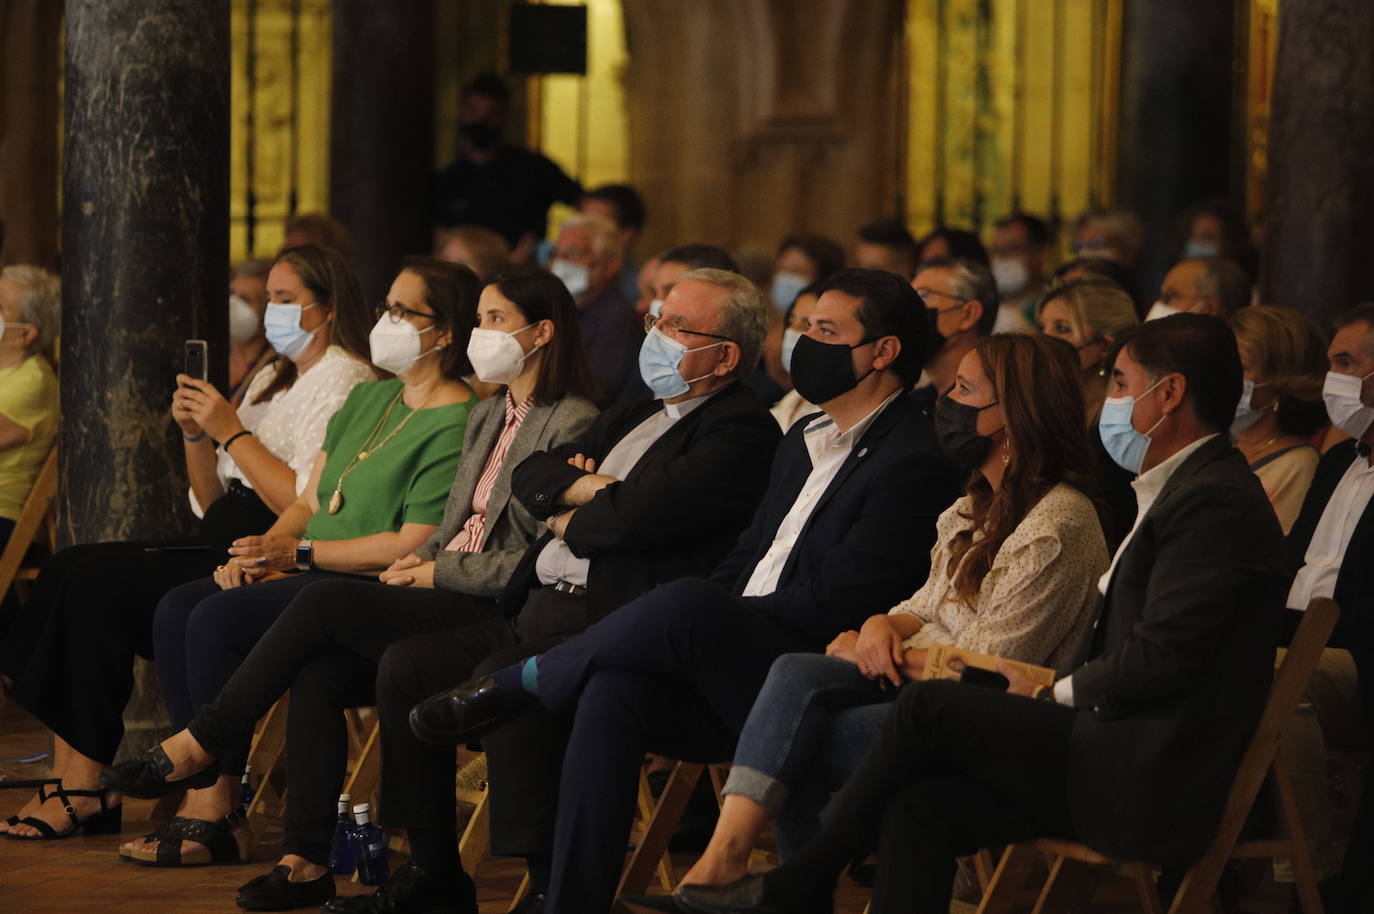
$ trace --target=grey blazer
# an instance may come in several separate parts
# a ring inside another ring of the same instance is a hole
[[[446,551],[444,547],[458,534],[472,513],[473,496],[489,455],[505,424],[505,390],[475,406],[468,418],[460,464],[449,495],[442,524],[414,553],[423,559],[435,561],[434,577],[435,587],[481,597],[499,597],[530,544],[545,530],[544,524],[527,512],[517,499],[511,499],[511,476],[513,469],[534,452],[547,450],[577,438],[599,414],[592,402],[577,396],[565,396],[551,405],[537,403],[532,405],[506,454],[488,502],[483,549],[479,552]]]

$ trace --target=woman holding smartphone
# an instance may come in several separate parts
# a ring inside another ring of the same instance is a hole
[[[22,614],[0,650],[0,685],[55,732],[51,773],[28,804],[0,827],[10,839],[56,839],[86,832],[119,831],[120,810],[98,786],[98,771],[113,758],[123,735],[122,713],[133,688],[133,656],[153,657],[151,630],[154,608],[168,589],[211,573],[234,539],[268,528],[305,486],[329,420],[356,384],[376,376],[367,360],[368,316],[356,278],[344,259],[328,249],[309,245],[283,251],[269,273],[268,339],[283,357],[258,373],[237,410],[210,383],[179,374],[171,410],[183,436],[192,509],[200,519],[199,537],[179,542],[86,544],[62,550],[45,564]]]

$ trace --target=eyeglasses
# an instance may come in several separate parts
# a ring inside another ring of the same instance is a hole
[[[412,316],[436,320],[436,314],[423,312],[410,309],[399,303],[390,304],[383,302],[376,305],[375,314],[379,319],[384,315],[388,315],[393,323],[399,323],[407,316]]]
[[[661,317],[651,314],[646,314],[644,318],[644,328],[646,335],[662,322],[661,333],[673,332],[674,333],[696,335],[723,341],[737,342],[729,337],[700,331],[690,330],[677,323],[666,323]]]

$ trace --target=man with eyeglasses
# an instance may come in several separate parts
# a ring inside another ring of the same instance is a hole
[[[548,911],[605,914],[611,909],[634,809],[635,786],[646,751],[695,762],[717,762],[731,757],[737,737],[774,660],[786,652],[820,652],[835,636],[912,593],[927,577],[936,519],[955,497],[953,480],[928,420],[905,394],[922,370],[926,331],[917,297],[903,278],[882,270],[839,270],[822,284],[810,328],[794,350],[791,372],[798,390],[822,411],[795,424],[777,449],[767,492],[748,530],[710,577],[686,577],[646,593],[579,635],[548,651],[502,666],[490,662],[470,683],[432,697],[411,711],[411,729],[426,741],[455,743],[481,737],[488,754],[494,823],[503,818],[502,794],[545,797],[545,827],[552,829]],[[544,733],[571,726],[568,742],[540,760],[501,750],[510,732],[535,722]],[[685,279],[668,295],[655,333],[677,321],[676,301]],[[658,519],[669,530],[700,508],[685,501]],[[681,343],[700,357],[713,338],[698,337]],[[684,379],[705,369],[682,361]],[[516,788],[511,785],[521,771],[532,776]],[[719,480],[700,488],[703,497]]]
[[[926,309],[924,315],[927,327],[925,370],[913,396],[919,407],[929,415],[937,397],[953,386],[956,369],[962,359],[979,341],[993,332],[999,311],[997,287],[989,268],[983,264],[967,258],[938,258],[922,264],[911,284]]]

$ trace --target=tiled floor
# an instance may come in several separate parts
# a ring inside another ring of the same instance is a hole
[[[235,888],[271,867],[279,853],[279,847],[268,839],[254,848],[251,863],[242,866],[163,869],[122,862],[115,856],[118,845],[132,836],[150,831],[152,802],[130,800],[125,805],[123,836],[81,837],[53,842],[0,840],[0,914],[66,914],[70,912],[100,912],[104,914],[222,914],[241,911],[234,903]],[[477,872],[480,914],[503,914],[523,874],[523,864],[489,857]],[[46,735],[41,726],[13,703],[0,711],[0,759],[18,759],[46,749]],[[30,790],[0,790],[0,820],[16,812],[29,798]],[[843,891],[838,914],[859,914],[867,901],[863,891],[849,885]],[[44,776],[41,765],[0,767],[0,774],[12,778]],[[372,890],[340,878],[337,885],[341,894]],[[680,858],[678,871],[690,864],[691,858]]]

